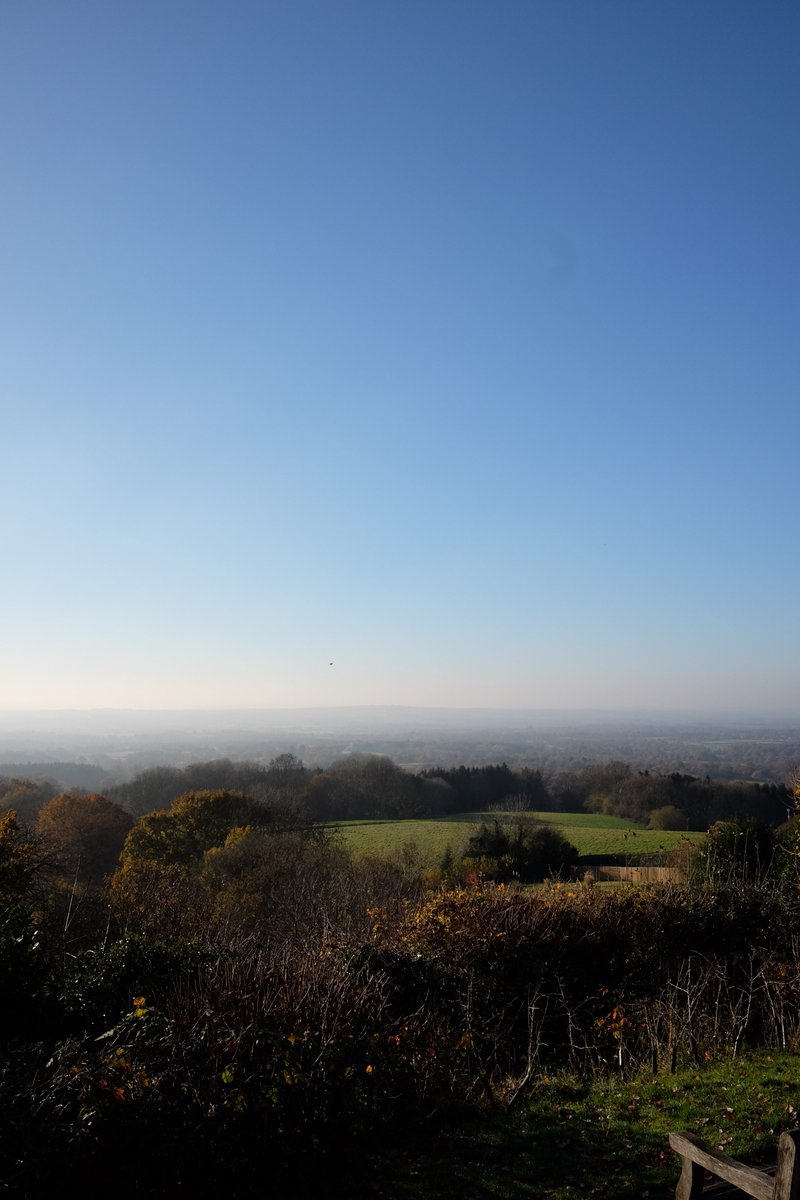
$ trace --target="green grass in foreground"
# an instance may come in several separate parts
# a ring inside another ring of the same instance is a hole
[[[778,1134],[797,1125],[800,1105],[800,1057],[787,1052],[759,1052],[676,1074],[627,1081],[612,1079],[586,1085],[566,1077],[541,1080],[510,1114],[475,1118],[470,1124],[439,1135],[435,1142],[410,1148],[398,1147],[368,1162],[359,1179],[360,1194],[397,1198],[424,1197],[428,1200],[574,1200],[578,1197],[615,1200],[639,1197],[660,1200],[673,1196],[680,1169],[679,1159],[668,1149],[667,1133],[686,1128],[731,1156],[759,1165],[775,1161]]]
[[[447,846],[457,855],[462,852],[470,836],[483,819],[491,819],[502,814],[472,815],[442,820],[414,820],[347,822],[335,826],[347,847],[358,855],[395,856],[407,845],[414,844],[418,849],[421,864],[426,867],[438,865]],[[696,842],[702,840],[704,834],[646,830],[619,819],[602,815],[537,813],[531,815],[563,830],[564,834],[577,848],[581,856],[624,856],[632,861],[651,855],[664,853],[676,847],[687,837]],[[513,820],[516,814],[506,814]]]

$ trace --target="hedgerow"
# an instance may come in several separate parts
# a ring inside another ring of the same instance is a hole
[[[746,1045],[796,1046],[800,1040],[800,922],[793,878],[617,890],[560,882],[533,889],[476,882],[421,896],[411,868],[353,865],[341,849],[288,833],[273,836],[244,828],[184,864],[126,864],[111,890],[112,916],[126,926],[73,959],[56,953],[58,942],[37,940],[33,910],[16,899],[0,942],[0,974],[17,1006],[8,1012],[0,1084],[0,1171],[10,1193],[34,1195],[51,1191],[67,1169],[89,1170],[123,1196],[163,1195],[179,1188],[198,1197],[222,1190],[233,1197],[324,1189],[331,1196],[346,1155],[451,1116],[467,1105],[498,1110],[517,1101],[534,1081],[563,1068],[585,1075],[664,1069],[738,1052]],[[33,989],[29,1016],[20,1002],[24,986]]]

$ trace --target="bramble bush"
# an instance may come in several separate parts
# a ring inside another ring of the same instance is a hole
[[[404,920],[391,927],[378,926],[373,962],[388,974],[399,1008],[426,1005],[432,1016],[437,1003],[451,1030],[461,1032],[482,1055],[480,1072],[513,1081],[533,1071],[565,1067],[578,1070],[665,1065],[737,1049],[746,1042],[786,1045],[798,1038],[797,996],[800,985],[800,927],[793,897],[767,888],[667,887],[614,891],[556,884],[533,891],[481,886],[442,893],[407,911]]]

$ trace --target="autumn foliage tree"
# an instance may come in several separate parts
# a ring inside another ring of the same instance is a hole
[[[17,821],[22,825],[31,824],[42,805],[55,795],[56,789],[48,780],[13,777],[0,777],[0,812],[13,808]]]
[[[274,874],[266,859],[281,860],[281,838],[289,838],[293,855],[298,846],[313,845],[324,839],[321,829],[309,825],[297,810],[287,806],[266,804],[242,793],[223,790],[189,792],[176,799],[169,809],[146,814],[129,832],[121,857],[121,866],[112,880],[112,904],[125,929],[147,929],[161,936],[193,936],[206,931],[214,913],[216,890],[223,890],[222,879],[241,898],[257,885],[230,884],[232,876],[263,877],[255,890],[264,890],[266,874]],[[214,869],[204,873],[205,862],[215,863]],[[217,909],[231,907],[221,902]]]
[[[205,790],[187,793],[177,798],[169,809],[144,815],[131,831],[125,843],[122,858],[123,864],[147,861],[185,866],[199,863],[206,851],[224,844],[231,830],[244,827],[267,829],[276,832],[297,828],[303,824],[298,814],[290,809],[266,805],[241,793],[222,790]]]
[[[63,793],[48,801],[40,810],[36,819],[36,832],[55,857],[64,874],[87,883],[99,883],[116,869],[125,839],[133,825],[133,818],[120,806],[101,795],[82,793]]]

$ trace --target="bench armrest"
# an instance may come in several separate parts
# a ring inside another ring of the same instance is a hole
[[[800,1131],[783,1133],[779,1139],[777,1171],[775,1175],[748,1166],[713,1149],[690,1133],[684,1131],[669,1134],[670,1146],[683,1158],[683,1169],[676,1193],[676,1200],[698,1200],[702,1192],[704,1170],[733,1185],[756,1200],[800,1200],[800,1158],[797,1151],[800,1146]]]
[[[774,1200],[775,1179],[764,1172],[748,1166],[720,1152],[714,1150],[690,1133],[683,1131],[669,1135],[670,1146],[683,1158],[683,1169],[676,1193],[676,1200],[698,1200],[702,1192],[703,1172],[707,1171],[717,1177],[730,1183],[757,1200]]]

